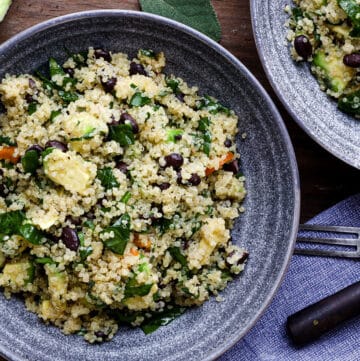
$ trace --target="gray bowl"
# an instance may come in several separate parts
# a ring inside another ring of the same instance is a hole
[[[303,63],[297,64],[291,59],[288,45],[286,39],[287,30],[285,23],[288,17],[284,10],[286,5],[293,5],[292,0],[251,0],[251,13],[254,35],[259,55],[269,80],[278,96],[294,119],[307,133],[312,138],[332,154],[349,164],[360,169],[360,121],[339,111],[337,107],[337,103],[320,90],[317,81],[311,74],[308,64]]]
[[[164,50],[168,61],[166,72],[178,75],[193,85],[198,85],[203,93],[211,94],[235,110],[241,119],[239,123],[240,133],[247,132],[246,141],[238,136],[238,147],[242,157],[242,167],[247,180],[248,194],[245,203],[246,211],[237,221],[233,233],[234,242],[247,248],[251,255],[244,273],[228,286],[223,295],[226,301],[219,303],[213,299],[200,307],[189,311],[166,327],[161,328],[155,333],[145,336],[141,330],[122,328],[112,341],[99,345],[89,345],[78,336],[64,336],[57,328],[45,325],[33,314],[26,311],[22,301],[14,298],[9,301],[0,296],[0,306],[3,310],[0,322],[0,354],[12,360],[100,360],[104,361],[118,359],[123,361],[186,360],[213,360],[239,340],[251,328],[270,302],[279,285],[287,267],[292,252],[299,219],[299,182],[296,162],[292,146],[282,120],[269,97],[258,82],[238,60],[220,46],[203,35],[183,25],[157,16],[132,11],[95,11],[68,15],[42,23],[16,36],[0,47],[0,79],[7,73],[31,72],[45,64],[50,56],[62,60],[66,58],[65,47],[73,52],[82,51],[91,46],[100,46],[113,51],[121,51],[134,56],[138,48],[151,48],[157,51]]]

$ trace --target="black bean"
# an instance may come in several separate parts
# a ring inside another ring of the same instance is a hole
[[[50,140],[45,144],[45,148],[50,148],[50,147],[59,149],[60,150],[64,152],[66,152],[68,149],[67,145],[59,141],[55,140]]]
[[[119,161],[115,164],[115,168],[119,169],[122,173],[126,174],[128,171],[128,166],[125,162],[121,161]]]
[[[228,163],[226,163],[223,167],[224,170],[226,171],[233,172],[235,174],[239,173],[239,165],[237,160],[233,160],[232,162]]]
[[[90,211],[86,213],[85,212],[84,217],[85,217],[89,220],[91,220],[95,219],[95,216],[93,212],[91,211]]]
[[[182,135],[180,134],[178,134],[174,136],[174,138],[177,142],[178,141],[182,139]]]
[[[195,173],[193,173],[190,178],[189,181],[190,184],[194,186],[196,186],[200,184],[201,183],[201,179],[199,175]]]
[[[76,251],[78,248],[80,244],[79,238],[75,230],[69,227],[64,227],[62,231],[61,238],[66,247],[73,251]]]
[[[0,184],[0,197],[1,197],[5,198],[7,194],[6,193],[7,188],[6,188],[4,184]]]
[[[72,216],[68,215],[67,217],[66,215],[65,221],[69,221],[72,224],[76,226],[80,226],[82,223],[81,219],[79,218],[81,217],[76,217],[76,218]]]
[[[29,82],[29,87],[32,89],[36,89],[36,82],[31,78],[29,78],[28,84]]]
[[[188,249],[189,245],[190,245],[190,241],[189,239],[181,238],[180,243],[181,241],[181,248],[184,250]]]
[[[344,64],[350,67],[355,68],[356,68],[360,67],[360,54],[358,53],[352,53],[354,54],[349,54],[344,56],[343,61]]]
[[[133,133],[136,134],[139,132],[139,127],[136,121],[130,114],[126,113],[122,113],[120,117],[120,123],[123,123],[128,124],[131,126],[132,130]]]
[[[110,93],[113,91],[115,86],[117,82],[117,78],[116,77],[112,77],[110,78],[106,81],[105,82],[101,76],[101,82],[102,86],[105,91],[105,92]]]
[[[107,337],[107,336],[104,332],[100,331],[96,331],[95,334],[95,336],[103,339]]]
[[[177,171],[176,179],[177,183],[177,184],[182,185],[182,178],[181,169]]]
[[[309,40],[306,36],[302,35],[298,36],[297,36],[294,41],[294,45],[295,49],[299,56],[306,60],[307,59],[312,55],[312,46]]]
[[[232,141],[228,138],[226,138],[226,140],[224,142],[225,147],[229,148],[230,147],[232,146]]]
[[[4,172],[2,168],[0,168],[0,176],[2,177],[4,174]]]
[[[106,61],[111,62],[112,58],[109,52],[103,49],[99,48],[94,50],[94,55],[96,59],[102,58]]]
[[[243,264],[247,259],[249,255],[249,253],[248,252],[244,252],[243,254],[237,262],[238,265]]]
[[[130,75],[133,75],[138,74],[146,76],[148,75],[143,65],[142,64],[134,63],[136,62],[131,62],[129,71]]]
[[[33,150],[37,151],[39,154],[44,151],[44,148],[41,146],[37,144],[35,144],[31,146],[25,151],[27,152]]]
[[[162,191],[167,189],[171,186],[170,183],[166,182],[162,182],[164,183],[161,183],[157,185],[160,189]]]
[[[184,97],[185,95],[184,94],[180,92],[181,93],[177,93],[175,96],[178,100],[184,103]]]
[[[115,119],[114,115],[111,115],[111,122],[107,125],[111,126],[115,126],[120,124],[120,121],[119,120],[115,120]]]
[[[169,167],[170,166],[174,168],[176,170],[180,169],[180,168],[183,164],[184,161],[182,156],[178,153],[172,153],[166,156],[165,155],[165,160],[166,164],[165,167]]]
[[[35,101],[34,100],[34,99],[32,95],[28,94],[26,94],[25,97],[26,102],[29,104]]]
[[[72,68],[64,68],[65,73],[69,75],[71,77],[73,77],[75,72],[76,71]]]

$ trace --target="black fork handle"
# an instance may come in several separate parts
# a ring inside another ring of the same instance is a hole
[[[360,314],[360,281],[351,285],[328,297],[323,299],[288,317],[287,322],[287,328],[288,334],[294,343],[298,345],[303,345],[316,339],[326,332],[334,328],[341,323],[354,317]]]

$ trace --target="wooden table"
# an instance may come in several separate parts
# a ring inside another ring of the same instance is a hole
[[[222,28],[223,34],[221,44],[241,60],[260,81],[268,91],[281,112],[291,137],[296,153],[300,173],[302,194],[301,221],[304,222],[324,209],[353,194],[359,192],[360,186],[360,171],[350,167],[326,152],[303,132],[284,109],[272,90],[266,78],[257,54],[252,33],[249,5],[251,0],[213,0],[213,4],[217,12]],[[46,1],[34,0],[13,0],[13,4],[4,22],[0,24],[0,44],[20,31],[40,22],[54,17],[78,11],[107,8],[139,10],[138,0],[61,0]]]

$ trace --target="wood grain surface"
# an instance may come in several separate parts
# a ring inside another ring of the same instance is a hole
[[[300,174],[302,195],[301,200],[301,221],[304,222],[321,211],[350,195],[359,192],[360,180],[360,171],[348,166],[325,151],[305,134],[296,124],[284,109],[272,90],[266,78],[257,54],[252,33],[249,4],[251,0],[212,0],[220,21],[223,35],[220,43],[242,61],[259,80],[270,94],[282,114],[295,148]],[[140,10],[137,0],[52,0],[43,1],[37,0],[14,0],[7,16],[0,26],[0,44],[19,32],[35,24],[48,19],[73,12],[96,9],[123,9]]]

